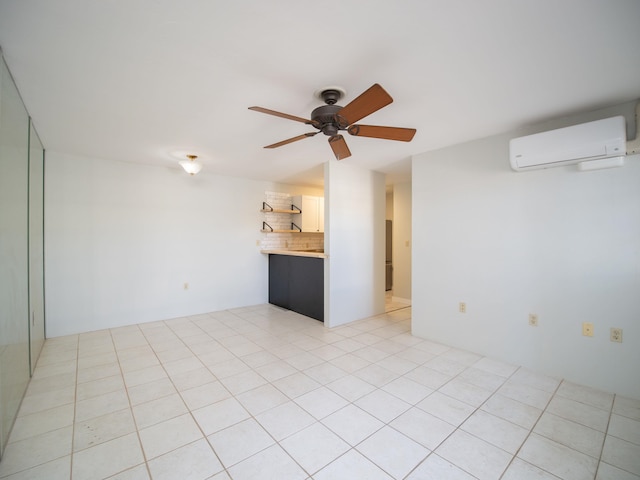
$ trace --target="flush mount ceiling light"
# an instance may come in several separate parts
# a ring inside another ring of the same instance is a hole
[[[202,164],[195,160],[198,158],[197,155],[187,154],[186,156],[188,160],[181,160],[179,163],[186,172],[192,176],[198,173],[202,168]]]

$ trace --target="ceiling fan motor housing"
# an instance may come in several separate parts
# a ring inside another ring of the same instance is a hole
[[[326,135],[331,136],[336,135],[339,129],[340,129],[336,121],[337,113],[344,107],[334,104],[328,104],[316,108],[312,111],[311,120],[315,122],[320,126],[316,127]]]

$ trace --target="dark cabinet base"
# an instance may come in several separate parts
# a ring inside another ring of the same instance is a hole
[[[269,254],[269,303],[285,308],[324,322],[324,259],[320,258],[297,256]]]

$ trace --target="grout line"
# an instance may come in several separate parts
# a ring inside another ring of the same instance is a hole
[[[542,410],[536,421],[531,428],[528,434],[515,453],[512,458],[507,467],[503,473],[500,478],[502,478],[507,471],[509,467],[517,457],[521,450],[528,440],[546,411],[548,407],[554,398],[563,382],[563,380],[560,380],[557,385],[545,406]],[[548,471],[537,465],[533,466],[551,475],[554,475]],[[522,369],[524,367],[519,367],[518,370]],[[526,461],[521,459],[520,459],[522,461]]]
[[[616,394],[614,394],[611,404],[611,407],[609,413],[609,417],[607,421],[607,425],[605,429],[604,436],[602,444],[598,458],[598,464],[597,462],[594,478],[597,478],[598,471],[602,462],[602,457],[604,449],[605,444],[608,436],[609,436],[609,428],[613,414],[613,408],[615,404]]]

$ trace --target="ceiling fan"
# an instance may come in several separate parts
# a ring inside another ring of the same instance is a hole
[[[339,87],[326,87],[315,94],[324,101],[325,105],[315,108],[311,114],[311,119],[307,119],[256,106],[248,108],[252,110],[311,125],[318,130],[314,132],[310,132],[269,145],[263,148],[276,148],[300,140],[314,136],[321,132],[328,136],[328,141],[336,158],[340,160],[349,157],[351,153],[344,138],[338,131],[347,131],[349,135],[410,142],[417,129],[354,124],[356,122],[393,102],[392,98],[379,84],[375,84],[368,89],[344,107],[337,105],[337,101],[344,97],[345,91]]]

